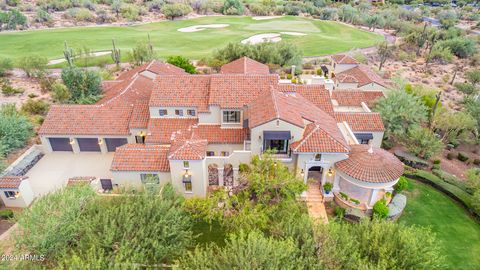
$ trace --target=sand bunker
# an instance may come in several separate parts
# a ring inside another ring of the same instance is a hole
[[[251,18],[254,20],[266,20],[280,18],[283,16],[255,16]]]
[[[257,44],[267,42],[277,42],[281,41],[281,39],[280,34],[272,33],[269,33],[265,34],[261,34],[255,35],[241,41],[242,44]]]
[[[198,25],[182,28],[181,28],[176,31],[183,32],[196,32],[204,30],[210,28],[222,28],[227,27],[230,25],[228,24],[210,24],[208,25]]]
[[[242,44],[257,44],[267,42],[278,42],[282,40],[281,38],[281,34],[286,35],[298,36],[302,36],[306,35],[305,33],[295,32],[282,32],[278,33],[271,33],[261,34],[255,35],[241,41]]]
[[[308,34],[297,32],[279,32],[282,34],[286,35],[299,36],[304,36]]]

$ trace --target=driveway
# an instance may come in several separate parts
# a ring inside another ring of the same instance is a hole
[[[30,184],[35,196],[38,197],[62,187],[65,186],[69,178],[81,176],[94,176],[100,178],[112,179],[112,175],[110,169],[111,163],[113,159],[113,153],[104,154],[98,153],[83,153],[75,154],[67,152],[53,152],[45,155],[34,167],[30,169],[26,175],[29,179]]]

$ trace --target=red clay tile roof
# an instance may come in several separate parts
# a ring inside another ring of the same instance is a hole
[[[341,64],[358,64],[358,62],[353,58],[345,54],[336,54],[338,55],[333,55],[332,58],[336,63]]]
[[[376,73],[370,68],[364,65],[360,65],[353,68],[343,71],[335,75],[335,80],[342,83],[358,83],[358,88],[371,83],[376,83],[384,87],[389,87],[385,80]]]
[[[321,124],[317,123],[312,123],[306,126],[304,131],[303,136],[300,140],[295,142],[291,144],[290,148],[295,152],[314,153],[314,152],[327,153],[348,153],[349,149],[344,143],[339,141],[333,137],[321,127]]]
[[[352,130],[353,131],[378,131],[380,132],[385,130],[380,114],[375,112],[335,112],[335,117],[339,123],[340,122],[346,121]]]
[[[325,112],[332,116],[333,116],[333,106],[331,101],[329,92],[325,88],[323,85],[297,85],[296,88],[297,93],[301,94],[305,98]]]
[[[130,129],[135,128],[147,128],[148,126],[148,122],[150,118],[150,113],[148,104],[148,100],[138,100],[134,105],[130,121],[129,126]]]
[[[331,116],[297,93],[283,93],[272,89],[270,93],[260,98],[255,102],[251,104],[248,110],[249,118],[248,118],[250,129],[276,119],[279,119],[297,126],[303,128],[305,127],[305,120],[318,123],[315,130],[321,130],[313,137],[320,143],[312,144],[318,146],[318,149],[308,148],[313,152],[342,152],[349,148],[338,127],[335,119]],[[304,132],[304,138],[308,137],[310,133]]]
[[[173,142],[167,159],[178,160],[201,160],[205,157],[206,153],[207,144],[208,144],[207,140],[188,139],[190,140],[178,140]]]
[[[174,75],[172,76],[164,76],[160,77],[155,80],[154,89],[149,104],[150,106],[161,107],[171,107],[175,106],[190,107],[197,107],[199,112],[204,112],[208,111],[208,99],[210,83],[210,75]]]
[[[370,146],[358,144],[360,145],[351,145],[351,151],[348,158],[344,160],[335,163],[336,168],[342,172],[355,179],[366,182],[375,183],[388,183],[396,180],[403,174],[404,168],[403,163],[392,154],[385,150],[375,147],[370,148]]]
[[[158,75],[181,74],[187,74],[184,70],[168,63],[164,63],[156,60],[153,60],[148,63],[146,63],[140,66],[135,67],[130,70],[122,72],[116,80],[129,80],[133,78],[137,74],[147,70]]]
[[[372,104],[377,98],[384,96],[382,91],[374,91],[352,90],[337,89],[332,92],[332,99],[336,100],[339,106],[361,106],[362,101],[363,102],[368,105]]]
[[[111,168],[112,171],[136,171],[140,172],[144,171],[161,172],[169,172],[170,170],[169,163],[167,157],[170,148],[169,146],[157,145],[131,144],[127,144],[116,149],[112,163]]]
[[[20,185],[23,180],[27,178],[28,177],[20,176],[3,176],[1,177],[0,178],[0,188],[4,189],[8,188],[12,188],[14,189],[19,188]]]
[[[149,144],[154,144],[152,143],[161,144],[170,144],[173,135],[179,131],[181,132],[185,130],[198,123],[198,119],[189,119],[167,118],[151,118],[149,121],[146,139],[145,142]]]
[[[221,67],[220,73],[225,74],[233,74],[237,73],[246,74],[269,74],[269,67],[266,65],[256,61],[247,57],[242,57],[238,59],[226,64]]]
[[[197,137],[202,139],[206,139],[209,144],[243,144],[247,138],[248,134],[248,128],[223,128],[219,125],[204,125],[200,124],[195,128],[193,129]]]
[[[278,83],[278,75],[253,75],[233,74],[211,75],[211,78],[209,96],[209,105],[217,105],[225,109],[239,109],[255,100],[266,93],[268,93],[272,86],[276,86]]]

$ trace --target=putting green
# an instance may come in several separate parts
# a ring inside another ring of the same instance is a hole
[[[317,56],[336,53],[356,48],[362,48],[371,46],[383,40],[382,36],[339,23],[328,21],[313,20],[305,18],[289,16],[267,20],[254,20],[250,17],[238,16],[211,16],[187,20],[169,21],[133,26],[118,26],[80,27],[57,29],[37,30],[8,33],[0,33],[0,57],[6,57],[17,59],[25,55],[38,54],[50,59],[63,58],[63,48],[65,39],[71,47],[79,49],[85,47],[93,51],[108,50],[112,47],[112,39],[116,39],[116,44],[122,51],[124,57],[138,41],[147,40],[147,34],[150,34],[152,42],[159,57],[163,58],[172,55],[182,55],[194,59],[198,59],[210,55],[213,50],[222,47],[229,42],[238,42],[251,36],[264,33],[293,32],[306,33],[302,36],[282,35],[283,40],[294,43],[302,49],[305,56]],[[200,24],[229,24],[229,27],[205,29],[201,31],[188,33],[176,31],[179,29]]]

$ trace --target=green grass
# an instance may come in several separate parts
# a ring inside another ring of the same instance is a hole
[[[6,57],[17,59],[25,55],[38,54],[51,59],[63,58],[64,40],[68,42],[69,46],[75,49],[86,47],[94,51],[105,50],[110,50],[112,46],[112,39],[116,39],[116,44],[122,51],[123,58],[138,41],[147,40],[147,34],[150,34],[152,42],[159,57],[164,58],[171,55],[181,55],[194,59],[199,59],[210,55],[214,49],[219,48],[230,42],[237,42],[256,34],[287,31],[304,32],[307,36],[294,36],[282,35],[282,39],[297,45],[303,50],[305,56],[316,56],[336,53],[352,49],[372,46],[383,40],[382,36],[342,24],[330,21],[311,20],[306,18],[289,16],[270,20],[254,20],[250,17],[228,16],[213,16],[187,20],[169,21],[133,26],[78,27],[59,29],[25,31],[12,33],[0,33],[0,57]],[[199,32],[187,33],[178,32],[177,29],[199,24],[214,24],[219,23],[231,24],[227,27],[218,29],[207,29]]]
[[[470,217],[467,211],[447,196],[432,187],[414,180],[409,180],[411,186],[407,194],[408,199],[406,208],[400,222],[410,225],[418,225],[428,227],[435,233],[441,244],[447,260],[447,269],[480,269],[480,237],[480,225],[474,219]]]

